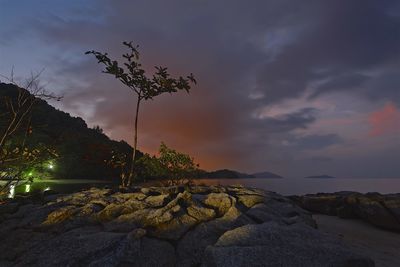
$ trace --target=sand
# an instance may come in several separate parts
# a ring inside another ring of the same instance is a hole
[[[377,267],[400,267],[400,233],[396,233],[380,229],[360,220],[346,219],[341,219],[335,216],[319,215],[313,215],[313,217],[317,222],[319,229],[324,232],[337,236],[354,249],[355,251],[368,256],[374,260]]]

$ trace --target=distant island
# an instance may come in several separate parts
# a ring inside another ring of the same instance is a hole
[[[326,175],[318,175],[314,176],[309,176],[304,178],[319,179],[330,179],[337,178],[332,176]]]
[[[218,170],[209,172],[206,173],[206,177],[212,179],[220,179],[224,178],[229,179],[250,178],[255,178],[255,176],[249,174],[243,173],[237,171],[226,169],[220,169],[222,170]]]

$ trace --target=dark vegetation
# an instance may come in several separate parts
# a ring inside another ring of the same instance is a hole
[[[31,173],[35,176],[46,176],[55,177],[59,179],[110,179],[118,177],[121,170],[121,162],[123,156],[132,152],[132,148],[124,141],[119,142],[111,140],[98,128],[90,129],[83,119],[71,116],[67,113],[56,109],[43,100],[37,98],[35,104],[32,108],[30,115],[23,120],[18,130],[7,140],[4,150],[12,150],[20,143],[20,139],[25,139],[25,142],[30,143],[37,149],[50,149],[54,152],[52,156],[46,157],[46,161],[51,161],[54,167],[45,174],[40,171],[34,172],[35,167],[30,164],[24,168],[23,172]],[[13,84],[0,83],[0,98],[10,97],[15,100],[18,96],[18,91],[22,89]],[[0,120],[1,130],[5,129],[4,125],[8,123],[9,117],[1,115]],[[0,114],[7,114],[7,109],[3,100],[0,104]],[[143,155],[140,151],[139,158]]]

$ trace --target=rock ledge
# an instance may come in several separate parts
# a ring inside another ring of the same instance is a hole
[[[216,186],[201,186],[185,187],[165,187],[135,188],[121,192],[108,189],[92,189],[68,195],[55,195],[47,196],[42,203],[27,202],[21,203],[15,201],[0,205],[0,266],[209,266],[374,266],[373,262],[365,256],[355,254],[339,241],[316,230],[316,225],[310,214],[296,205],[290,200],[275,193],[237,186],[220,187]]]
[[[343,191],[345,192],[309,194],[302,196],[297,196],[289,197],[296,203],[303,208],[312,212],[328,215],[337,216],[341,218],[348,218],[361,219],[383,229],[400,232],[400,194],[390,194],[384,195],[377,193],[371,193],[363,194],[355,192],[351,192]]]

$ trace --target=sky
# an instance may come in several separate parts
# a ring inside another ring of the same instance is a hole
[[[227,168],[248,172],[269,171],[288,177],[299,177],[324,174],[346,178],[400,178],[400,2],[395,0],[263,0],[243,1],[131,0],[71,0],[67,1],[55,0],[0,0],[0,73],[7,76],[13,67],[17,78],[27,77],[31,71],[45,70],[41,78],[47,89],[65,95],[61,103],[53,103],[58,108],[85,119],[89,126],[100,125],[111,138],[132,143],[135,97],[130,91],[111,76],[101,73],[101,67],[93,57],[83,53],[89,50],[108,52],[111,57],[118,59],[125,52],[122,41],[132,41],[140,46],[141,62],[150,75],[154,70],[154,66],[166,66],[173,75],[195,74],[198,84],[188,93],[161,96],[142,105],[139,122],[139,150],[155,154],[161,141],[178,150],[192,155],[202,168],[209,170]]]

